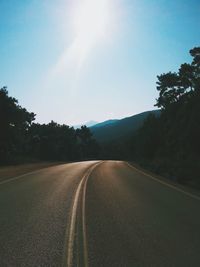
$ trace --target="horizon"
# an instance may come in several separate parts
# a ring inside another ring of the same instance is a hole
[[[116,120],[118,121],[128,118],[138,115],[142,114],[143,113],[155,111],[161,110],[157,108],[149,110],[148,110],[146,110],[135,114],[124,116],[126,117],[114,118],[110,118],[106,120],[101,121],[97,121],[93,120],[88,121],[74,125],[69,125],[69,126],[77,128],[77,127],[84,126],[91,127],[97,124],[99,124],[109,121]],[[93,124],[90,126],[88,126],[88,124]]]
[[[19,104],[36,114],[36,121],[40,123],[47,123],[53,120],[61,124],[75,125],[88,122],[92,120],[102,122],[111,119],[120,119],[150,110],[156,109],[154,105],[158,94],[156,88],[156,75],[170,71],[177,71],[182,62],[192,62],[188,51],[199,44],[200,36],[200,4],[198,0],[188,1],[158,1],[104,0],[100,1],[82,0],[69,1],[65,0],[34,1],[32,0],[12,2],[13,1],[2,0],[0,4],[1,18],[0,37],[2,41],[0,55],[2,63],[0,69],[1,76],[0,87],[7,86],[10,95],[19,100]]]

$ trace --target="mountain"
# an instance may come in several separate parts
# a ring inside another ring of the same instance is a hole
[[[73,129],[77,129],[82,127],[80,126],[84,126],[84,125],[88,127],[91,127],[98,124],[98,122],[96,121],[91,121],[93,120],[89,121],[85,123],[77,125],[72,126],[75,128]]]
[[[135,115],[121,119],[117,120],[110,120],[91,126],[90,129],[93,134],[94,138],[101,143],[113,141],[115,141],[121,138],[125,138],[129,136],[139,129],[142,125],[144,121],[150,114],[155,114],[153,115],[159,116],[160,112],[160,110],[154,110],[152,111],[148,111]]]
[[[111,120],[107,120],[103,122],[99,123],[96,124],[91,126],[91,127],[96,128],[97,128],[108,125],[112,124],[120,120],[116,119],[113,119]]]

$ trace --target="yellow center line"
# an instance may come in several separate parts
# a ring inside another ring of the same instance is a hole
[[[83,247],[84,263],[84,267],[88,267],[88,262],[87,241],[86,233],[85,212],[85,206],[86,188],[88,179],[92,172],[96,167],[102,163],[103,162],[98,162],[91,167],[82,178],[77,188],[74,199],[72,207],[70,222],[69,227],[69,234],[67,248],[67,267],[72,267],[73,265],[73,259],[74,251],[73,253],[75,238],[75,232],[77,216],[77,212],[78,206],[80,199],[80,194],[82,189],[83,189],[82,208],[82,221],[83,241]]]

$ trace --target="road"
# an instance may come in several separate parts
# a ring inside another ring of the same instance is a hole
[[[157,179],[136,169],[125,162],[117,161],[90,161],[66,164],[47,168],[41,170],[0,182],[0,267],[25,266],[43,267],[50,266],[110,267],[175,266],[200,266],[200,198],[168,183]]]

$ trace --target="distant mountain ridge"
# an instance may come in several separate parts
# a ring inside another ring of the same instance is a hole
[[[148,111],[118,120],[108,120],[104,122],[99,123],[89,127],[94,137],[98,142],[103,143],[113,141],[115,141],[121,138],[125,138],[129,136],[139,129],[143,124],[145,119],[151,114],[154,114],[155,116],[159,116],[160,112],[160,110],[151,110],[153,111]]]
[[[89,121],[85,123],[77,125],[74,125],[73,128],[76,129],[81,128],[81,126],[84,126],[91,127],[95,125],[98,125],[98,122],[96,121],[90,120],[92,121]]]
[[[90,126],[94,128],[104,127],[102,126],[110,125],[120,120],[116,119],[110,119],[112,120],[107,120],[103,122],[95,124],[96,125]]]

